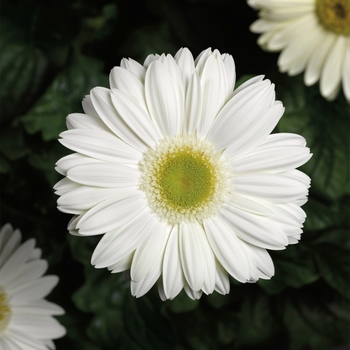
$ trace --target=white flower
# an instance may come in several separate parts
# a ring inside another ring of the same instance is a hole
[[[258,44],[268,51],[282,51],[278,60],[278,65],[281,72],[286,72],[292,76],[304,71],[304,83],[309,86],[320,80],[320,89],[322,96],[329,100],[333,100],[337,95],[342,85],[345,96],[350,102],[350,0],[248,0],[248,4],[258,10],[261,18],[252,24],[251,31],[257,33],[263,33],[258,40]]]
[[[123,59],[120,67],[115,67],[110,74],[111,89],[95,87],[83,102],[84,114],[75,113],[67,117],[68,131],[62,132],[60,142],[76,152],[57,161],[57,171],[66,176],[55,187],[58,198],[58,208],[63,212],[75,214],[68,226],[70,233],[82,236],[104,234],[92,255],[92,264],[99,268],[106,267],[114,273],[130,269],[131,291],[134,296],[141,297],[157,282],[161,299],[173,299],[183,288],[192,299],[217,291],[223,294],[230,292],[228,273],[241,282],[254,282],[260,278],[269,279],[274,273],[273,263],[266,249],[280,250],[289,244],[298,242],[305,213],[299,206],[306,203],[310,178],[295,168],[305,163],[311,156],[303,138],[293,134],[279,134],[269,135],[284,112],[283,104],[275,99],[274,85],[261,76],[251,79],[235,90],[235,66],[232,56],[207,49],[194,60],[189,49],[180,49],[174,58],[170,55],[149,55],[143,66],[131,59]]]
[[[41,259],[41,250],[35,247],[35,239],[29,239],[21,245],[21,232],[13,229],[10,224],[6,224],[0,231],[0,349],[7,350],[37,350],[56,349],[52,340],[61,337],[65,334],[65,328],[51,315],[60,315],[64,313],[63,309],[57,305],[42,299],[47,296],[58,281],[58,276],[48,276],[42,277],[47,269],[48,265],[46,260]]]

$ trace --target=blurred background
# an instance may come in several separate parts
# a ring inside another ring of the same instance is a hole
[[[334,102],[328,102],[319,95],[318,86],[305,87],[301,75],[292,78],[278,72],[277,63],[278,54],[263,52],[256,43],[257,36],[249,31],[249,26],[258,16],[243,0],[137,0],[98,1],[88,0],[1,0],[0,96],[1,100],[1,226],[8,222],[22,231],[24,239],[34,237],[50,265],[49,273],[60,276],[60,283],[47,298],[65,308],[67,314],[57,319],[68,329],[66,337],[55,341],[57,349],[109,350],[183,350],[274,349],[308,350],[349,349],[349,288],[350,266],[349,215],[349,152],[350,112],[342,91]],[[58,212],[52,187],[62,177],[54,171],[55,161],[70,152],[57,142],[58,134],[66,129],[65,118],[69,113],[82,112],[81,100],[95,86],[108,86],[108,73],[124,57],[130,57],[142,63],[149,53],[175,53],[181,47],[188,47],[195,56],[208,47],[232,54],[236,64],[237,79],[242,81],[253,75],[263,74],[276,84],[277,98],[285,104],[286,111],[276,131],[299,133],[305,137],[314,156],[302,169],[313,179],[309,202],[303,207],[308,216],[300,243],[279,252],[270,252],[277,270],[273,280],[244,285],[231,280],[231,293],[225,297],[215,293],[194,302],[182,293],[174,300],[161,302],[155,286],[144,298],[136,299],[131,296],[127,277],[123,274],[111,274],[105,270],[95,270],[90,263],[91,255],[100,237],[75,238],[67,233],[66,226],[71,216]]]

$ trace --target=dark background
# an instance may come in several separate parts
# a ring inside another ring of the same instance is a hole
[[[279,73],[276,65],[278,53],[265,53],[256,43],[257,36],[249,32],[249,26],[258,16],[243,0],[214,0],[66,1],[2,0],[1,5],[1,46],[0,57],[1,91],[1,225],[8,222],[21,230],[25,240],[33,236],[50,264],[49,273],[58,275],[61,281],[48,298],[65,308],[67,314],[58,318],[67,329],[66,337],[56,341],[57,349],[188,350],[269,349],[326,350],[349,343],[349,131],[350,109],[342,93],[332,102],[328,102],[320,96],[317,85],[307,88],[303,84],[302,76],[290,77]],[[58,134],[65,130],[65,118],[68,113],[81,112],[81,100],[93,86],[108,86],[108,73],[125,56],[142,62],[149,53],[175,53],[181,47],[188,47],[195,56],[208,47],[232,54],[236,64],[237,79],[242,81],[251,75],[263,74],[275,83],[277,96],[285,105],[286,111],[276,131],[299,133],[305,137],[314,156],[302,169],[312,178],[309,202],[304,206],[308,216],[301,242],[280,252],[271,252],[277,272],[272,280],[243,285],[231,280],[231,293],[225,297],[217,294],[202,297],[200,301],[192,301],[182,293],[172,301],[162,302],[158,297],[156,287],[140,299],[131,298],[127,276],[94,269],[90,264],[90,259],[99,237],[82,238],[70,236],[65,229],[71,216],[58,212],[52,187],[61,177],[54,170],[54,163],[69,152],[57,142]]]

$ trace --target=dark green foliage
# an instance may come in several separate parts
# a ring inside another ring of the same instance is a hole
[[[167,0],[70,1],[4,0],[2,4],[0,65],[1,133],[0,168],[2,187],[1,225],[8,222],[21,229],[25,239],[34,236],[50,266],[49,273],[60,275],[60,282],[48,299],[65,307],[66,315],[58,318],[68,330],[67,336],[55,342],[58,349],[111,350],[209,350],[254,349],[327,350],[335,346],[349,343],[349,280],[350,274],[349,209],[350,179],[349,149],[350,111],[342,93],[331,103],[320,97],[318,86],[305,87],[301,76],[291,78],[277,72],[276,55],[264,52],[256,45],[256,37],[247,29],[257,16],[243,1],[183,0],[174,2]],[[124,57],[131,57],[141,62],[150,53],[174,52],[187,45],[195,56],[209,46],[233,54],[236,64],[238,85],[258,74],[264,74],[276,84],[277,96],[287,108],[276,131],[298,133],[305,137],[314,157],[301,169],[312,178],[310,198],[304,209],[308,216],[300,243],[283,251],[271,252],[276,272],[272,280],[243,285],[231,280],[231,294],[224,296],[215,293],[192,302],[183,291],[175,300],[163,302],[159,299],[156,285],[146,296],[139,299],[131,298],[128,277],[122,273],[116,274],[91,266],[90,259],[99,237],[75,237],[68,234],[66,228],[70,216],[58,212],[52,186],[62,177],[54,171],[55,162],[69,152],[57,142],[58,135],[66,129],[65,118],[69,113],[82,112],[81,101],[94,86],[108,86],[108,73]]]

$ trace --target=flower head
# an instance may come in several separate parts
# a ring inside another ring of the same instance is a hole
[[[349,102],[350,100],[350,0],[307,0],[303,1],[293,0],[289,1],[269,0],[248,0],[248,4],[258,10],[261,18],[252,24],[251,30],[256,33],[262,33],[258,40],[259,45],[270,51],[282,51],[277,63],[281,72],[286,72],[290,75],[295,75],[304,71],[304,81],[306,85],[311,85],[320,80],[320,92],[327,100],[333,100],[337,95],[342,85],[345,96]]]
[[[310,178],[296,169],[311,157],[303,137],[292,134],[270,134],[285,110],[281,102],[275,100],[274,85],[261,76],[251,79],[235,90],[235,66],[232,56],[208,49],[204,51],[194,60],[189,49],[180,49],[174,57],[170,55],[149,55],[142,66],[131,59],[123,59],[120,67],[115,67],[110,74],[110,89],[95,87],[83,102],[84,114],[75,113],[67,117],[68,130],[61,134],[60,143],[76,152],[59,160],[56,170],[66,177],[55,185],[59,211],[75,214],[67,227],[72,234],[82,236],[104,234],[92,255],[92,264],[99,268],[106,267],[114,273],[130,269],[131,291],[134,296],[143,296],[157,281],[161,299],[172,299],[184,288],[187,294],[194,299],[214,291],[224,294],[229,292],[229,274],[241,282],[255,282],[260,278],[269,279],[274,273],[274,266],[266,249],[279,250],[299,241],[305,214],[300,205],[306,203]]]
[[[35,248],[35,240],[31,239],[21,244],[21,232],[13,229],[10,224],[6,224],[0,231],[0,349],[56,349],[52,340],[61,337],[65,334],[65,328],[54,319],[51,315],[61,315],[65,311],[60,307],[44,299],[58,282],[58,276],[43,276],[48,267],[47,260],[40,259],[42,250]]]

